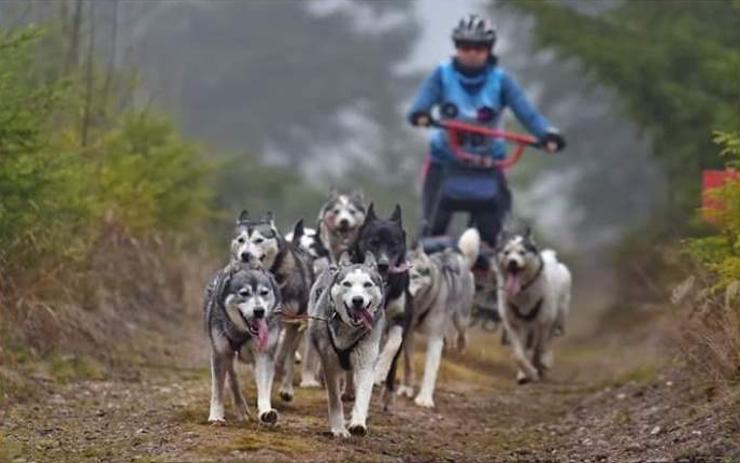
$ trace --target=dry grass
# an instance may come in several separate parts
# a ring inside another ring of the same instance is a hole
[[[681,313],[684,319],[680,330],[680,344],[685,357],[691,366],[713,380],[721,382],[740,382],[740,280],[720,291],[696,282],[696,278],[692,277],[681,285],[675,294],[674,302],[682,302],[686,308]],[[691,296],[679,294],[691,292]]]
[[[152,338],[171,329],[186,317],[201,317],[201,292],[213,266],[205,264],[205,253],[182,252],[182,245],[153,238],[146,241],[132,239],[115,230],[107,230],[91,247],[92,253],[82,261],[70,258],[67,264],[50,262],[24,270],[16,266],[12,272],[0,272],[0,364],[25,376],[42,376],[64,382],[82,378],[100,378],[105,376],[106,365],[121,359],[122,354],[130,358],[138,358],[125,341],[150,332]],[[0,400],[18,396],[13,391],[23,389],[18,377],[0,374]]]

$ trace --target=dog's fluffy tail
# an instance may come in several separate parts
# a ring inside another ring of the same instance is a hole
[[[476,228],[468,228],[461,236],[458,241],[458,246],[469,268],[472,268],[478,257],[480,249],[480,235]]]

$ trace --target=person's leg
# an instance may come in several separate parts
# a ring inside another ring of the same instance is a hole
[[[437,200],[443,177],[443,168],[440,164],[431,162],[428,166],[422,189],[422,225],[420,228],[420,236],[433,236],[432,230],[433,226],[432,222],[437,208]]]
[[[496,247],[503,225],[504,220],[511,207],[512,200],[510,191],[502,173],[498,172],[499,180],[499,189],[498,193],[494,199],[488,203],[482,204],[480,208],[471,212],[472,217],[481,236],[481,240],[487,244],[492,248]]]

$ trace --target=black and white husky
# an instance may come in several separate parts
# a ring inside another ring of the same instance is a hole
[[[407,260],[406,233],[402,224],[402,215],[400,206],[396,205],[389,219],[382,219],[376,216],[373,204],[370,204],[365,220],[351,249],[352,262],[361,263],[369,255],[373,256],[385,285],[385,295],[384,308],[387,322],[382,350],[375,368],[375,384],[380,385],[385,383],[387,393],[383,396],[386,409],[395,391],[396,370],[399,354],[410,325],[413,311],[409,286],[409,269]]]
[[[421,387],[415,399],[416,404],[425,407],[434,407],[433,396],[437,374],[439,368],[445,335],[452,326],[457,331],[457,346],[462,351],[466,345],[466,329],[469,324],[471,310],[475,292],[474,276],[471,270],[478,256],[480,245],[480,237],[476,229],[470,228],[464,232],[458,241],[457,250],[450,248],[430,255],[426,254],[421,243],[409,253],[410,269],[410,281],[409,290],[413,299],[413,316],[408,336],[404,344],[404,384],[399,389],[398,394],[413,397],[413,365],[414,333],[420,332],[428,335],[426,362]]]
[[[247,212],[243,211],[238,219],[234,237],[231,246],[233,260],[256,264],[270,271],[278,283],[282,300],[282,313],[284,319],[304,316],[307,312],[308,297],[314,275],[309,256],[298,246],[297,242],[303,234],[303,221],[297,223],[293,232],[293,241],[288,241],[281,236],[275,225],[271,214],[256,219],[250,218]],[[293,383],[295,355],[301,339],[300,323],[284,321],[283,326],[284,330],[276,360],[276,371],[282,374],[280,397],[285,401],[292,401],[294,394]]]
[[[379,346],[385,320],[383,307],[384,293],[383,280],[377,269],[374,257],[370,253],[363,264],[353,264],[343,257],[338,265],[333,265],[320,276],[312,288],[308,336],[311,344],[320,357],[325,379],[328,399],[329,422],[331,431],[334,436],[364,435],[368,432],[366,422],[373,385],[373,371],[379,351]],[[340,381],[348,372],[352,376],[356,393],[348,431],[345,425],[342,402],[340,395]]]
[[[277,421],[278,414],[271,406],[271,392],[274,370],[274,359],[279,333],[279,325],[276,312],[280,305],[280,296],[276,281],[268,271],[242,263],[231,263],[214,277],[206,292],[204,312],[206,328],[209,336],[212,351],[211,362],[212,389],[209,422],[224,422],[223,386],[227,377],[233,394],[237,420],[244,420],[248,412],[248,406],[240,390],[238,379],[234,367],[234,358],[254,364],[257,398],[258,417],[261,423],[272,424]]]
[[[497,253],[495,269],[498,282],[498,309],[518,367],[517,382],[522,383],[539,380],[553,365],[553,355],[551,343],[554,336],[563,332],[565,319],[569,310],[571,294],[571,275],[567,267],[558,261],[554,250],[538,250],[529,231],[524,235],[516,235],[504,240]]]

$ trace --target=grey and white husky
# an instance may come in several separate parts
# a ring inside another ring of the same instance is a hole
[[[425,407],[434,407],[433,396],[437,374],[439,368],[445,335],[453,325],[457,334],[457,346],[462,351],[467,344],[466,331],[469,321],[475,290],[474,276],[471,270],[478,256],[480,245],[480,237],[476,229],[470,228],[464,232],[458,241],[457,250],[449,248],[430,255],[426,254],[421,243],[409,253],[409,260],[411,264],[409,290],[412,296],[413,316],[408,335],[404,345],[404,384],[399,388],[398,393],[409,397],[413,397],[413,363],[414,335],[417,331],[428,335],[426,361],[421,388],[415,399],[416,404]]]
[[[494,268],[498,283],[498,309],[518,367],[517,382],[522,383],[539,380],[553,366],[553,353],[551,344],[554,336],[563,332],[565,319],[569,311],[571,292],[571,275],[567,267],[558,261],[554,250],[539,250],[533,240],[530,231],[523,235],[515,235],[503,240],[495,258],[496,262]]]
[[[209,422],[224,422],[223,386],[227,377],[233,394],[237,420],[244,420],[248,412],[248,406],[241,392],[234,366],[235,357],[245,362],[253,363],[257,390],[257,404],[259,421],[270,425],[277,421],[278,414],[271,406],[271,392],[274,370],[274,360],[279,332],[279,325],[276,315],[281,299],[276,281],[268,271],[242,263],[231,263],[215,275],[206,292],[204,312],[205,322],[211,345],[211,367],[212,385]]]
[[[366,422],[373,385],[373,373],[378,354],[385,321],[383,308],[384,292],[383,280],[377,269],[374,257],[370,253],[362,264],[351,264],[348,257],[340,259],[340,263],[329,268],[318,278],[311,291],[310,319],[308,331],[309,341],[319,355],[324,374],[328,398],[329,423],[332,434],[338,437],[346,437],[350,435],[364,435],[368,432]],[[340,380],[350,371],[355,387],[355,398],[349,428],[345,427],[342,401],[340,395]]]
[[[333,187],[329,190],[329,197],[320,209],[318,217],[317,230],[306,228],[300,242],[301,246],[313,256],[314,274],[318,275],[328,268],[331,263],[336,264],[342,253],[347,252],[356,239],[358,230],[364,222],[366,215],[366,206],[363,193],[357,190],[349,194],[341,193]],[[319,387],[318,374],[318,358],[310,343],[306,343],[304,354],[305,361],[303,365],[300,387]]]
[[[357,232],[364,222],[367,208],[362,192],[356,190],[350,194],[342,194],[332,187],[327,201],[321,208],[318,219],[318,237],[322,245],[326,248],[333,263],[338,262],[341,254],[349,250],[357,236]]]
[[[281,236],[270,213],[260,218],[252,218],[244,210],[239,217],[231,246],[232,252],[232,261],[236,260],[255,264],[270,271],[278,283],[282,300],[282,313],[284,319],[304,316],[307,312],[309,293],[314,277],[310,256],[297,244],[303,234],[303,222],[299,220],[293,231],[293,241],[288,241]],[[283,401],[292,401],[294,394],[293,382],[295,355],[302,336],[299,323],[283,322],[283,333],[275,364],[277,374],[282,373],[280,396]]]

